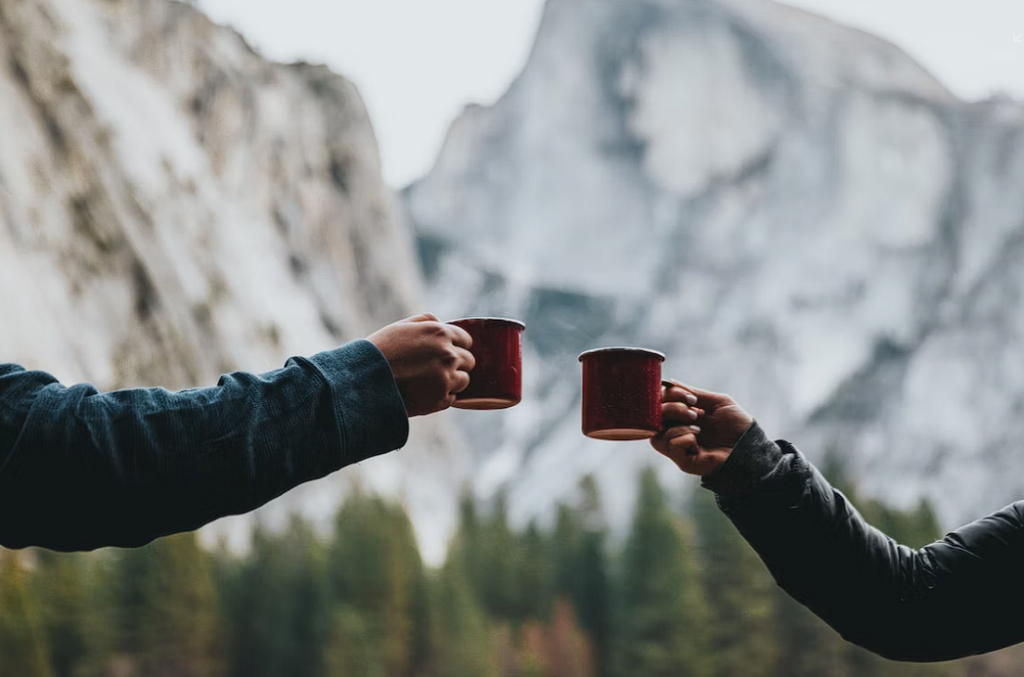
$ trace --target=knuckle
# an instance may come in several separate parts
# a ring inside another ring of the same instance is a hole
[[[424,334],[427,338],[438,338],[446,336],[445,326],[438,322],[428,321],[417,324],[417,330]]]
[[[464,389],[469,382],[468,376],[464,372],[460,372],[456,370],[452,370],[448,375],[447,382],[449,390],[455,391],[456,389],[460,390]]]
[[[674,448],[682,449],[690,445],[692,441],[689,435],[680,435],[675,437],[674,437],[669,441],[669,445]]]

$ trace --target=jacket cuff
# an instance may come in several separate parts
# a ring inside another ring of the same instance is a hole
[[[721,497],[743,496],[753,493],[766,477],[772,474],[782,458],[782,451],[777,443],[768,438],[755,420],[743,434],[724,463],[712,473],[702,478],[701,485]]]
[[[389,364],[384,356],[371,341],[358,340],[337,348],[314,355],[308,359],[324,377],[329,385],[334,412],[343,446],[343,462],[346,466],[402,447],[408,439],[409,427],[407,412]]]

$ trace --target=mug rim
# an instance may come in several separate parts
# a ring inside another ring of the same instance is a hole
[[[460,322],[490,322],[498,324],[503,324],[512,325],[520,328],[521,329],[525,329],[525,324],[521,321],[503,317],[481,316],[472,316],[470,317],[463,317],[447,321],[446,324],[454,324]]]
[[[651,356],[657,357],[662,361],[666,361],[666,355],[659,351],[651,349],[645,348],[625,346],[615,346],[611,347],[605,347],[592,349],[582,352],[578,357],[578,361],[582,362],[584,358],[595,354],[617,352],[636,352]]]

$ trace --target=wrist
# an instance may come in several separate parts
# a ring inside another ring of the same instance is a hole
[[[768,437],[754,419],[747,428],[719,466],[713,471],[702,477],[702,486],[721,496],[738,496],[752,493],[760,482],[777,464],[782,453],[777,444]]]

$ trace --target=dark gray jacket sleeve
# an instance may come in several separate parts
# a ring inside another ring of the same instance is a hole
[[[755,422],[720,469],[703,480],[704,486],[716,492],[719,505],[763,560],[779,585],[850,641],[889,659],[909,661],[940,661],[991,651],[1024,641],[1024,501],[949,533],[945,538],[917,551],[899,544],[866,523],[842,493],[833,488],[792,444],[770,441]]]
[[[85,550],[105,546],[138,546],[160,536],[195,529],[219,517],[253,510],[301,483],[324,476],[344,466],[403,446],[408,436],[408,418],[387,360],[370,341],[358,341],[308,358],[293,358],[281,369],[263,374],[238,373],[222,376],[217,386],[176,392],[140,388],[101,393],[90,385],[63,386],[48,374],[0,364],[0,545],[11,548],[41,546],[59,550]]]

